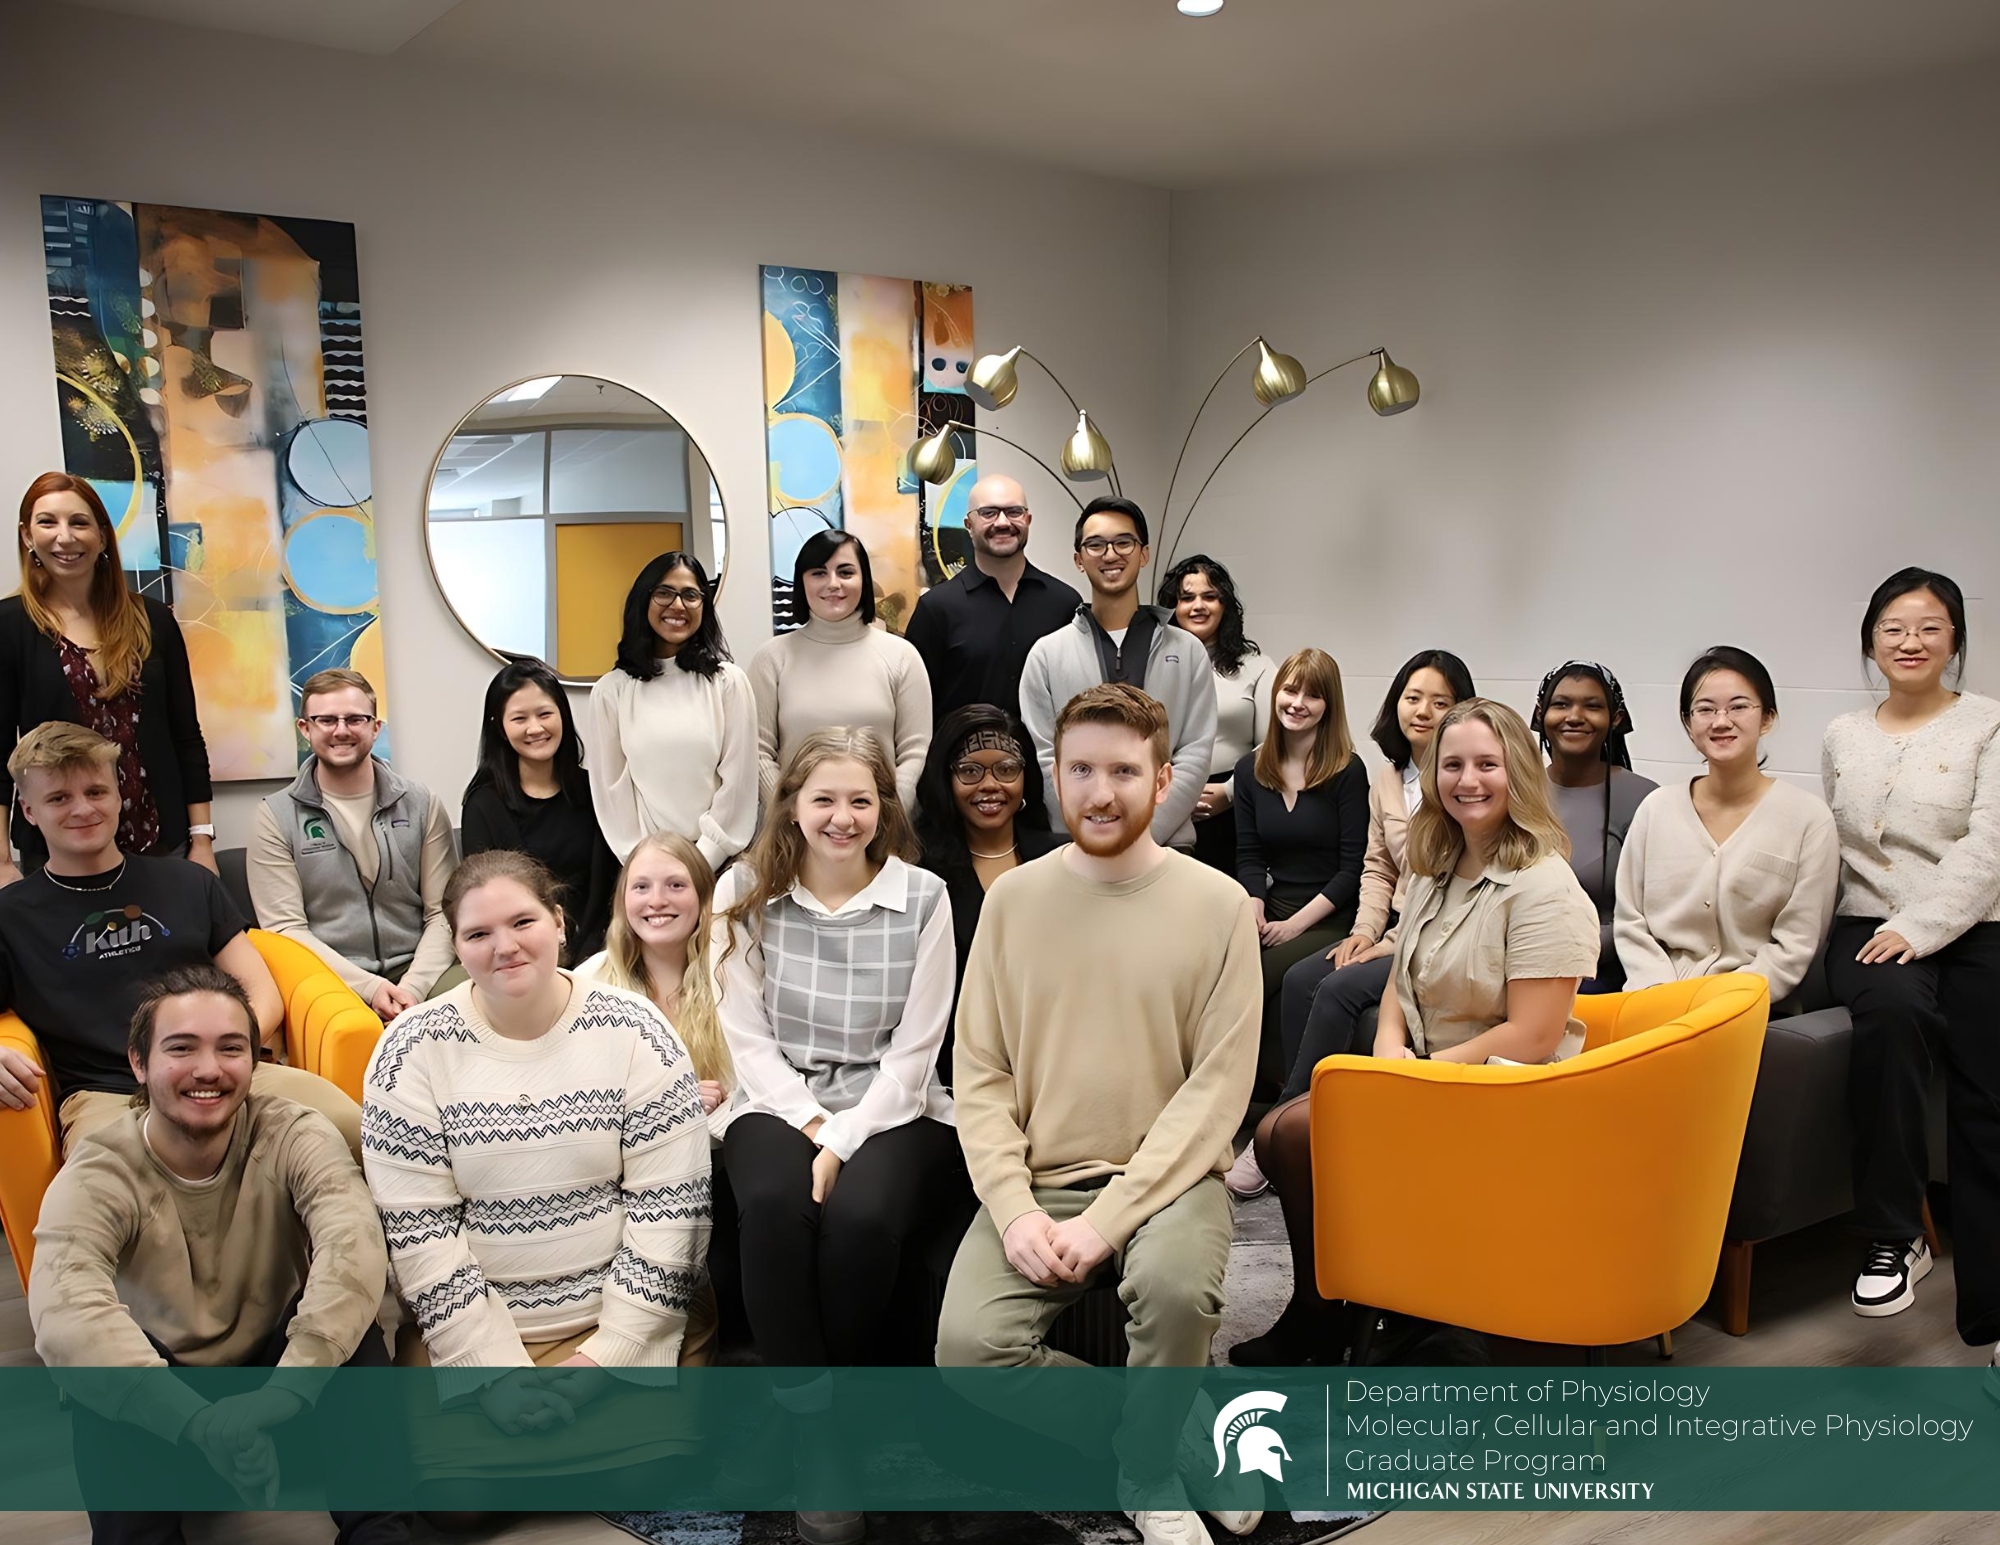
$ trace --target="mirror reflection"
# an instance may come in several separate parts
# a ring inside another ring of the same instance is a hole
[[[524,380],[493,395],[459,424],[438,457],[427,494],[426,539],[433,572],[449,607],[477,641],[498,655],[531,655],[547,661],[567,681],[592,681],[614,664],[624,594],[638,571],[657,554],[676,549],[693,551],[720,583],[726,538],[722,500],[705,456],[676,420],[657,404],[619,384],[587,376],[561,375]]]

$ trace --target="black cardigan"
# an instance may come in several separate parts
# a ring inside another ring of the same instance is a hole
[[[1326,782],[1299,793],[1294,809],[1286,810],[1282,793],[1262,786],[1255,778],[1255,751],[1244,756],[1235,769],[1233,805],[1236,821],[1239,880],[1254,899],[1272,892],[1299,906],[1315,893],[1325,896],[1339,914],[1356,907],[1368,830],[1368,777],[1357,755]]]
[[[170,608],[151,597],[141,597],[150,625],[153,642],[140,674],[141,708],[138,725],[138,746],[158,809],[160,832],[158,853],[172,853],[189,841],[187,805],[211,802],[213,793],[207,750],[201,729],[185,643]],[[74,697],[63,673],[56,644],[34,625],[19,594],[0,599],[0,735],[9,751],[21,735],[46,722],[79,720]],[[0,766],[0,800],[11,806],[11,837],[25,860],[39,861],[47,855],[40,833],[24,821],[14,800],[14,783]]]

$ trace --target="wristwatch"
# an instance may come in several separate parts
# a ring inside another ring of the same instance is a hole
[[[212,840],[215,835],[215,826],[211,823],[198,823],[189,825],[189,838],[206,837]]]

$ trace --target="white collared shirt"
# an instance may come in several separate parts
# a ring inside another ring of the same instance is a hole
[[[1402,769],[1402,781],[1406,816],[1413,817],[1422,802],[1422,790],[1420,768],[1414,759]]]

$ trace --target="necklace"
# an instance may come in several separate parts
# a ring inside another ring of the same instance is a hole
[[[968,846],[968,852],[975,858],[992,860],[1012,855],[1017,851],[1018,843],[1011,845],[1006,849],[996,853],[983,853]]]
[[[116,885],[126,870],[128,860],[122,859],[118,868],[103,884],[86,886],[71,884],[61,879],[45,866],[42,873],[53,883],[64,889],[79,893],[93,893],[107,890]]]

